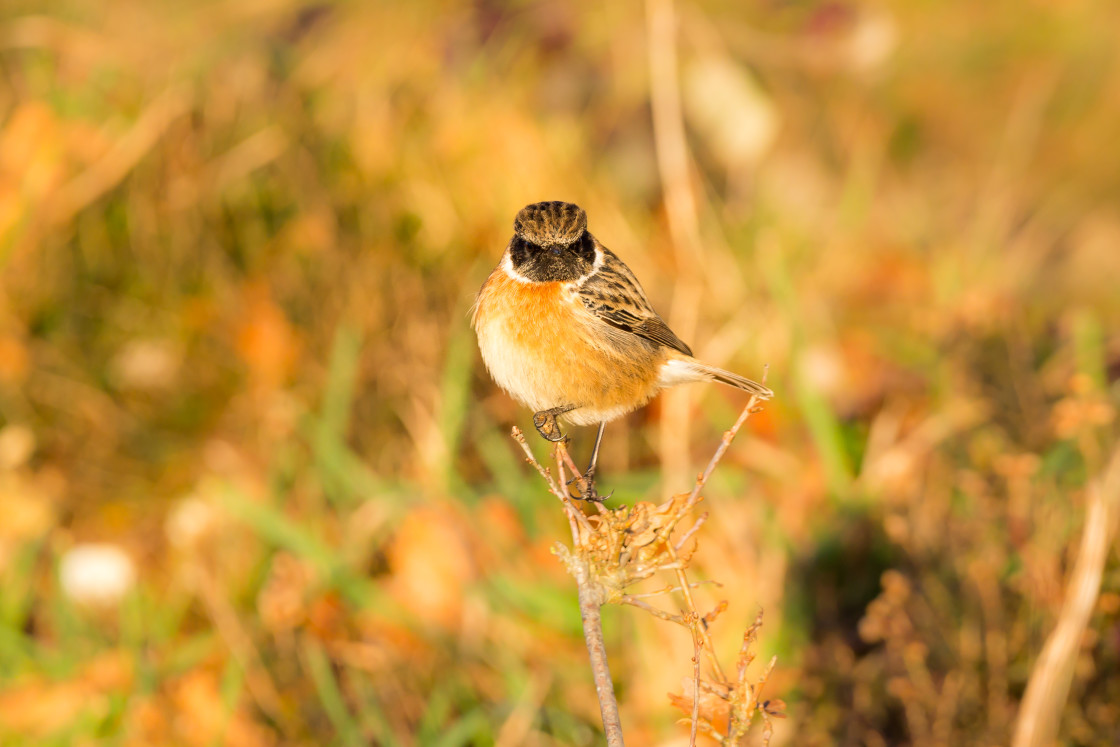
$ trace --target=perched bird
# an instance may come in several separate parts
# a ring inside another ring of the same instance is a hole
[[[594,491],[594,475],[605,424],[646,404],[659,390],[690,382],[716,380],[767,400],[772,390],[756,382],[699,361],[653,309],[636,277],[621,259],[588,232],[586,212],[575,204],[553,201],[529,204],[514,219],[514,231],[500,262],[480,289],[472,314],[482,356],[493,379],[511,396],[534,411],[534,425],[543,437],[554,442],[563,439],[556,418],[578,425],[599,425],[590,465],[585,476],[589,490],[584,499],[602,500]]]

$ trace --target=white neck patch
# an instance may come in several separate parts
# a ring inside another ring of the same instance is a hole
[[[523,276],[517,272],[513,265],[510,252],[507,250],[504,254],[500,264],[501,268],[510,279],[518,282],[527,284],[532,282],[530,279]]]
[[[575,286],[579,288],[591,277],[597,273],[604,263],[605,259],[604,251],[597,245],[595,247],[595,259],[591,271],[587,274],[582,276],[577,280],[575,282]]]

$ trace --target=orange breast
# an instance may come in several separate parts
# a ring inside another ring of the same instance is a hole
[[[507,324],[505,331],[511,342],[521,345],[532,346],[547,344],[563,336],[564,330],[571,331],[574,324],[571,294],[565,294],[564,283],[522,283],[511,278],[503,271],[498,270],[493,273],[482,289],[480,304],[480,313],[485,306],[488,313],[504,320]]]
[[[524,283],[514,280],[498,267],[481,289],[473,318],[483,358],[495,381],[515,398],[535,411],[574,404],[578,408],[565,418],[578,424],[609,420],[645,404],[657,390],[658,370],[665,354],[626,333],[618,332],[595,319],[580,301],[573,285],[564,283]]]

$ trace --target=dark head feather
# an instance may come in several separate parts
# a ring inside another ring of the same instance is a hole
[[[538,246],[569,245],[581,238],[587,226],[587,217],[585,211],[577,205],[559,201],[546,201],[528,205],[519,212],[514,221],[514,230],[518,237]]]

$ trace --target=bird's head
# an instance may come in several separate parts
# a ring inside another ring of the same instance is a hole
[[[530,204],[519,211],[514,221],[514,236],[509,243],[508,256],[511,270],[522,278],[535,282],[555,282],[576,281],[594,272],[597,254],[596,241],[586,229],[587,219],[585,211],[577,205],[559,201],[547,201]]]

